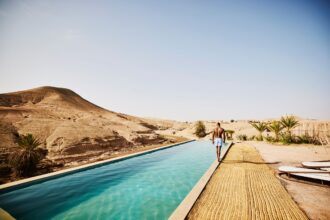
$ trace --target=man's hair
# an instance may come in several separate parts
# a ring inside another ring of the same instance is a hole
[[[220,126],[220,122],[218,122],[217,125]]]

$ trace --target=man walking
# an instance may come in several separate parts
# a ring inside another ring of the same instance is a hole
[[[212,137],[212,143],[216,146],[216,150],[218,162],[220,162],[221,148],[225,142],[225,130],[223,128],[222,129],[220,124],[218,121],[217,125],[218,126],[214,129]]]

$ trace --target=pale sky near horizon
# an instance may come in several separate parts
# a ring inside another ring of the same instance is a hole
[[[330,119],[330,4],[325,1],[302,1],[295,0],[279,1],[88,1],[60,0],[56,1],[40,0],[20,1],[0,0],[0,93],[12,92],[46,85],[69,88],[93,103],[108,109],[133,115],[180,120],[217,119],[259,119],[277,117],[286,114],[292,114],[307,118]]]

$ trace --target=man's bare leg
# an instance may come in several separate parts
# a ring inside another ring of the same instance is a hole
[[[217,146],[217,157],[219,163],[220,161],[221,150],[220,146]]]
[[[219,146],[219,163],[221,160],[221,146]]]

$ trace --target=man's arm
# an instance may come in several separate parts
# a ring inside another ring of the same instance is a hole
[[[213,129],[212,138],[212,142],[214,145],[214,140],[215,132]]]

